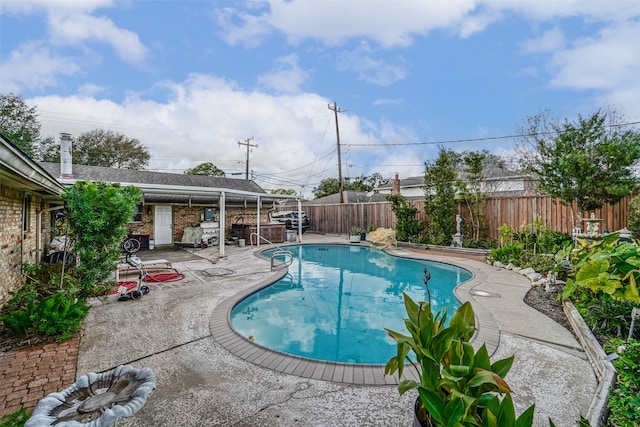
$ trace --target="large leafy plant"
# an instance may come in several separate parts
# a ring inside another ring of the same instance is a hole
[[[640,255],[637,244],[629,242],[619,242],[619,233],[614,233],[604,237],[602,240],[591,243],[578,239],[576,247],[558,255],[568,259],[570,267],[569,277],[563,290],[562,296],[565,300],[575,295],[580,291],[588,291],[595,295],[604,294],[616,301],[628,301],[634,303],[640,303],[640,296],[637,283],[640,278]]]
[[[397,373],[400,380],[397,391],[401,394],[416,388],[419,396],[416,405],[416,415],[421,424],[425,426],[531,426],[533,422],[534,405],[530,407],[517,418],[509,395],[511,390],[503,378],[512,367],[513,357],[491,363],[485,344],[476,352],[469,342],[475,331],[475,318],[473,310],[469,302],[462,305],[449,320],[443,310],[433,313],[429,302],[416,303],[408,295],[403,294],[407,316],[405,325],[409,335],[386,329],[388,335],[397,342],[397,354],[389,360],[385,367],[385,376]],[[406,364],[415,370],[415,379],[404,377]],[[428,273],[425,269],[425,285],[428,280]],[[499,400],[498,395],[506,396]]]

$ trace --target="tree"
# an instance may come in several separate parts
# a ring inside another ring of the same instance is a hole
[[[433,226],[432,237],[435,244],[449,245],[455,232],[456,194],[461,185],[457,170],[461,160],[460,155],[441,146],[439,150],[439,157],[434,161],[425,163],[425,212]]]
[[[80,260],[78,271],[82,296],[89,297],[94,295],[96,286],[108,280],[120,255],[120,243],[126,234],[126,224],[132,216],[135,208],[140,201],[142,195],[141,190],[133,186],[122,187],[118,184],[109,184],[102,182],[94,182],[80,181],[64,190],[62,197],[67,208],[67,219],[73,239],[73,245],[74,251]]]
[[[347,178],[343,179],[343,191],[354,191],[369,192],[381,184],[385,183],[389,180],[384,180],[380,173],[374,173],[369,176],[362,175],[351,180],[351,178]],[[321,181],[318,187],[313,190],[314,197],[319,198],[338,193],[339,191],[339,180],[335,178],[326,178]]]
[[[601,109],[587,118],[580,116],[576,122],[559,123],[551,118],[549,112],[543,112],[528,118],[526,130],[518,148],[522,156],[522,166],[538,179],[539,188],[545,191],[551,196],[559,199],[562,204],[569,205],[576,201],[577,209],[575,217],[577,225],[581,225],[584,213],[601,207],[606,203],[615,203],[634,189],[635,185],[632,169],[640,158],[640,134],[623,125],[622,121],[615,111]]]
[[[462,170],[465,175],[465,180],[460,189],[460,201],[465,204],[469,213],[470,236],[476,243],[479,242],[482,225],[484,218],[484,203],[486,200],[486,196],[482,191],[482,183],[484,179],[483,173],[485,160],[489,152],[485,150],[481,152],[464,152],[462,158]]]
[[[275,189],[271,191],[271,194],[294,195],[296,194],[296,191],[292,189]]]
[[[33,146],[33,159],[39,161],[56,163],[60,163],[60,143],[52,136],[47,136],[36,141]]]
[[[73,163],[77,164],[139,170],[147,166],[150,156],[146,148],[136,139],[129,138],[124,135],[111,131],[97,129],[81,134],[73,144]]]
[[[418,209],[410,203],[400,194],[396,194],[394,195],[388,195],[387,200],[391,203],[392,209],[396,216],[396,237],[398,241],[413,242],[417,242],[421,240],[421,235],[424,230],[424,223],[416,218],[416,216]]]
[[[35,107],[28,107],[22,98],[11,93],[7,95],[0,94],[0,131],[12,142],[26,154],[31,157],[33,154],[33,146],[35,142],[39,140],[41,126],[37,119],[37,112]]]
[[[220,177],[224,177],[226,176],[225,172],[217,167],[217,166],[210,162],[206,162],[198,165],[193,168],[189,169],[184,172],[185,174],[196,175],[215,176]]]

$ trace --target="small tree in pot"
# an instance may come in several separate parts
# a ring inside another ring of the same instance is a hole
[[[485,344],[476,352],[469,342],[475,331],[475,318],[473,310],[469,302],[464,303],[451,318],[447,325],[447,316],[443,309],[434,314],[431,310],[428,288],[429,273],[425,267],[425,281],[429,302],[416,303],[408,295],[403,294],[408,318],[404,320],[409,336],[387,329],[387,333],[397,342],[397,355],[391,358],[385,366],[385,376],[397,373],[400,379],[398,389],[401,395],[412,389],[417,389],[419,395],[415,405],[415,417],[414,426],[481,426],[530,427],[533,422],[534,404],[516,418],[508,384],[503,379],[511,367],[514,356],[491,363]],[[415,369],[417,381],[403,377],[406,361]]]

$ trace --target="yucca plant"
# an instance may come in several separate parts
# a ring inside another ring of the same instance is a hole
[[[397,354],[390,359],[385,367],[385,375],[394,375],[397,371],[400,381],[397,389],[401,395],[410,390],[417,389],[418,393],[415,410],[416,418],[421,426],[489,426],[530,427],[533,422],[534,404],[517,418],[510,395],[510,388],[503,378],[511,368],[514,356],[491,363],[485,344],[476,352],[469,342],[475,331],[475,317],[471,304],[467,302],[460,306],[447,324],[447,314],[441,309],[434,314],[431,310],[430,302],[415,303],[408,295],[404,294],[405,307],[408,317],[404,322],[409,336],[387,329],[387,334],[397,342]],[[417,380],[404,378],[406,364],[414,368]],[[425,268],[425,285],[430,278]]]

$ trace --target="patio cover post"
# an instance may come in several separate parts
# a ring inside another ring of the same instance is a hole
[[[301,244],[302,242],[302,212],[301,201],[298,197],[297,201],[298,207],[298,239]]]
[[[225,230],[226,226],[225,223],[226,211],[226,207],[225,192],[220,192],[220,207],[219,224],[220,228],[219,235],[220,235],[219,242],[219,246],[220,256],[223,257],[225,253]]]
[[[257,195],[257,223],[256,227],[257,241],[257,247],[261,246],[260,245],[260,238],[261,234],[260,225],[261,221],[260,217],[261,209],[261,197]]]

